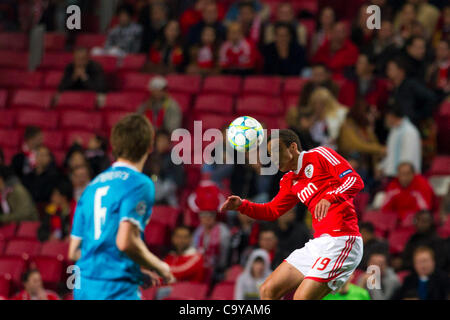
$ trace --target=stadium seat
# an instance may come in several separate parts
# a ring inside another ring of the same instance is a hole
[[[37,255],[40,250],[41,244],[38,240],[24,239],[11,239],[7,244],[5,251],[5,255],[14,256],[19,256],[26,260]]]
[[[146,289],[142,289],[141,292],[142,296],[142,300],[154,300],[156,295],[156,293],[158,289],[157,287],[150,287]]]
[[[0,109],[2,109],[6,108],[6,106],[8,95],[8,91],[6,90],[0,90]]]
[[[49,71],[45,73],[45,74],[43,82],[43,88],[46,89],[56,89],[58,88],[60,83],[63,76],[63,71]]]
[[[1,111],[0,122],[0,129],[5,128],[10,128],[14,127],[15,123],[16,113],[14,110],[3,110]]]
[[[27,70],[28,68],[28,53],[24,52],[20,52],[10,51],[1,50],[0,53],[0,68],[9,68],[14,69]]]
[[[21,139],[20,133],[19,130],[15,129],[0,129],[0,146],[4,147],[17,148]]]
[[[20,238],[37,239],[37,232],[39,228],[41,223],[38,221],[24,221],[19,224],[16,234],[16,237]]]
[[[85,47],[89,49],[93,48],[94,47],[103,47],[105,43],[106,39],[106,35],[93,33],[79,33],[77,36],[75,45],[77,46],[75,47]]]
[[[26,110],[22,110],[17,113],[17,117],[16,121],[18,126],[23,128],[32,125],[37,126],[43,129],[53,129],[57,128],[58,124],[58,113],[55,111],[49,111],[28,109]]]
[[[71,292],[69,293],[68,293],[63,296],[63,300],[73,300],[73,293]]]
[[[167,236],[167,228],[164,224],[154,221],[146,227],[144,234],[145,241],[149,246],[153,247],[160,247],[165,245],[166,244]]]
[[[56,130],[44,130],[43,133],[44,145],[48,147],[51,151],[60,150],[64,147],[64,135],[62,131]]]
[[[432,161],[431,167],[428,173],[430,176],[449,175],[450,175],[450,156],[445,155],[441,156],[437,155]]]
[[[67,260],[68,249],[69,247],[68,242],[56,240],[51,240],[43,243],[41,248],[40,255],[40,256],[51,257],[55,258],[61,261]]]
[[[214,288],[210,297],[210,300],[234,300],[234,286],[236,286],[232,283],[226,282],[222,282],[217,284]]]
[[[135,112],[142,103],[144,102],[148,95],[148,93],[140,92],[135,93],[127,92],[113,92],[106,95],[105,105],[101,108],[104,110],[120,110],[132,112]]]
[[[122,82],[121,89],[124,91],[136,91],[149,92],[149,87],[148,89],[149,82],[154,75],[134,72],[129,72],[122,75],[121,76],[121,84]]]
[[[0,226],[0,240],[6,240],[10,239],[14,237],[16,232],[17,226],[15,223],[11,223],[7,224]]]
[[[113,72],[116,70],[117,66],[117,57],[113,56],[91,56],[91,60],[92,60],[100,64],[103,69],[104,72],[109,73]]]
[[[58,290],[58,285],[62,278],[63,268],[63,263],[59,260],[55,258],[44,256],[35,256],[33,260],[32,264],[40,271],[42,279],[46,288],[54,290]]]
[[[4,157],[5,159],[5,163],[6,165],[10,165],[13,157],[18,151],[18,146],[14,146],[16,147],[7,147],[3,148]]]
[[[151,218],[151,223],[156,222],[165,225],[169,228],[172,229],[176,226],[178,219],[180,211],[179,208],[163,205],[155,205],[153,208]]]
[[[102,115],[97,112],[84,111],[68,110],[61,112],[60,118],[60,127],[64,129],[77,129],[89,131],[95,131],[99,132],[103,129],[102,124]]]
[[[241,265],[237,264],[232,266],[225,272],[225,278],[224,280],[228,282],[232,282],[234,283],[242,272],[243,272],[243,268]]]
[[[210,76],[205,78],[202,90],[203,93],[215,93],[224,94],[237,95],[240,93],[242,85],[242,78],[238,76]]]
[[[189,282],[181,282],[175,284],[171,286],[172,290],[168,296],[163,299],[165,300],[205,300],[208,288],[209,287],[205,284]]]
[[[170,96],[178,103],[183,114],[186,115],[190,111],[192,96],[191,94],[179,92],[170,92]]]
[[[13,69],[0,69],[0,88],[14,89],[18,88],[19,89],[36,89],[41,87],[43,78],[43,74],[40,72],[30,72],[21,70]]]
[[[407,228],[409,229],[397,229],[389,234],[388,240],[390,253],[395,254],[397,254],[401,253],[404,249],[406,244],[411,237],[413,233],[412,229]]]
[[[213,113],[231,115],[233,114],[233,99],[230,95],[220,94],[201,94],[197,96],[194,106],[194,111],[202,113],[206,112]]]
[[[51,71],[49,70],[63,71],[66,67],[67,65],[73,61],[73,55],[72,53],[64,52],[45,52],[41,62],[38,68],[40,70]]]
[[[8,277],[4,275],[0,275],[0,297],[2,297],[6,299],[7,298],[11,295],[11,281]],[[1,298],[0,299],[1,301]]]
[[[250,76],[244,79],[244,82],[242,95],[252,95],[256,94],[268,96],[276,96],[280,94],[281,86],[281,78],[277,77],[259,76]]]
[[[171,74],[166,76],[168,84],[168,90],[172,92],[180,92],[192,94],[196,94],[200,91],[201,85],[201,77],[196,75]]]
[[[12,99],[11,106],[13,108],[33,108],[46,109],[50,108],[54,93],[53,91],[35,90],[17,90],[14,94]]]
[[[295,77],[287,77],[284,82],[283,95],[286,96],[290,96],[294,95],[299,96],[301,91],[302,91],[303,87],[308,80],[307,78]]]
[[[14,32],[1,32],[0,35],[0,50],[24,51],[26,51],[26,50],[28,46],[28,37],[26,33]]]
[[[109,131],[115,124],[118,121],[126,115],[130,113],[129,112],[123,111],[104,111],[103,113],[104,121],[104,125],[107,131],[109,132]]]
[[[302,13],[300,12],[305,11],[314,16],[318,13],[319,3],[319,1],[315,0],[309,1],[304,0],[300,1],[293,1],[292,4],[294,9],[297,14]]]
[[[145,54],[127,54],[122,60],[119,66],[119,70],[122,71],[133,71],[138,72],[144,65],[146,61],[147,57]]]
[[[367,211],[363,214],[362,219],[364,221],[370,222],[373,224],[375,228],[383,232],[388,232],[392,231],[395,227],[397,223],[398,218],[396,213],[386,213],[379,211],[373,210],[371,211]]]
[[[64,51],[66,42],[66,33],[48,32],[44,34],[44,50],[47,52],[58,51],[56,52]]]
[[[96,106],[96,92],[74,91],[63,91],[60,95],[56,104],[56,107],[62,110],[72,109],[85,110],[94,110]]]
[[[2,256],[6,245],[6,241],[2,239],[0,239],[0,256]]]
[[[25,269],[26,264],[23,259],[19,257],[4,256],[0,258],[0,276],[5,276],[6,278],[11,280],[13,285],[19,287],[21,283],[21,276]]]
[[[276,117],[281,115],[283,111],[283,104],[281,100],[276,98],[267,97],[259,95],[243,96],[237,100],[236,109],[237,114],[250,114],[271,116]]]
[[[202,121],[202,130],[204,131],[211,128],[220,129],[224,127],[229,124],[233,120],[233,116],[227,116],[214,114],[206,113],[202,113],[200,114],[196,114],[195,118],[197,118],[194,120]]]
[[[65,144],[66,148],[70,148],[71,145],[76,141],[80,139],[81,139],[82,144],[83,148],[87,146],[88,142],[94,135],[94,133],[90,131],[78,130],[70,130],[65,132]]]

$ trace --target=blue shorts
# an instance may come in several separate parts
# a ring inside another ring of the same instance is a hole
[[[127,281],[109,280],[98,280],[80,277],[79,289],[74,288],[73,293],[74,300],[141,300],[141,293],[138,284]]]

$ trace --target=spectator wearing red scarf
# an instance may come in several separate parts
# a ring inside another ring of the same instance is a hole
[[[204,270],[204,262],[203,255],[191,246],[192,236],[190,229],[184,226],[179,226],[172,232],[172,240],[173,250],[165,257],[164,261],[171,267],[171,271],[175,277],[177,281],[187,281],[200,282],[203,280]]]
[[[22,280],[24,289],[15,295],[11,300],[60,300],[60,298],[55,292],[45,289],[43,285],[42,279],[40,273],[37,269],[31,269],[27,271],[22,275]]]
[[[357,60],[359,52],[358,48],[348,39],[348,33],[347,26],[342,22],[337,22],[333,27],[329,40],[325,41],[319,48],[316,53],[312,58],[312,63],[323,63],[335,74],[342,75],[346,69],[353,66]]]
[[[434,197],[434,192],[426,179],[422,175],[416,174],[412,164],[403,162],[399,165],[397,177],[392,180],[388,185],[385,191],[386,193],[386,197],[381,211],[390,212],[394,212],[398,214],[398,218],[402,221],[410,214],[414,214],[421,210],[425,210],[429,211],[433,209]]]

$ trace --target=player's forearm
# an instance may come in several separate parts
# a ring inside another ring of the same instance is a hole
[[[148,249],[145,244],[139,237],[134,240],[130,244],[124,251],[131,259],[142,267],[149,270],[154,270],[160,274],[164,272],[168,265],[165,263],[152,253]]]
[[[269,221],[273,221],[277,219],[283,212],[279,212],[272,207],[270,203],[260,204],[254,203],[247,200],[243,200],[242,204],[238,209],[238,211],[250,217],[255,219]]]

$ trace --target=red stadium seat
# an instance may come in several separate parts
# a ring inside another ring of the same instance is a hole
[[[0,275],[0,297],[7,299],[11,294],[11,282],[10,278],[4,275]],[[1,298],[0,299],[1,301]]]
[[[75,111],[69,110],[67,111],[61,112],[60,126],[64,129],[78,129],[90,131],[95,131],[100,132],[102,129],[102,115],[96,112],[82,111]]]
[[[230,282],[235,282],[239,276],[243,271],[244,270],[242,266],[238,264],[231,266],[225,273],[225,281]]]
[[[208,286],[205,284],[189,282],[181,282],[175,284],[171,286],[172,290],[168,296],[163,299],[165,300],[205,300],[208,289]]]
[[[196,75],[171,74],[166,76],[169,91],[196,94],[200,91],[201,85],[201,77]]]
[[[220,94],[201,94],[197,96],[194,107],[195,112],[206,112],[231,115],[233,112],[233,99],[230,95]]]
[[[0,146],[4,147],[17,148],[21,139],[20,133],[19,130],[13,129],[0,129]]]
[[[149,288],[141,290],[142,298],[144,300],[154,300],[156,296],[156,293],[158,289],[157,287],[149,287]]]
[[[147,57],[145,54],[127,54],[123,59],[119,67],[120,71],[139,71],[144,65],[146,61]]]
[[[109,130],[122,118],[126,115],[130,113],[129,112],[121,111],[106,111],[102,114],[104,114],[104,124],[106,129]]]
[[[242,78],[238,76],[210,76],[205,78],[203,86],[202,92],[207,93],[219,93],[235,95],[239,94],[241,90],[242,84]]]
[[[165,225],[161,223],[155,222],[153,222],[146,227],[144,235],[145,241],[149,246],[154,246],[158,247],[163,246],[166,244],[167,236],[167,229]]]
[[[116,70],[117,66],[117,57],[113,56],[92,56],[91,59],[101,65],[104,71],[104,72],[109,73],[113,72]]]
[[[23,259],[19,257],[4,256],[0,258],[0,276],[4,276],[8,279],[10,279],[15,286],[19,287],[21,283],[21,276],[25,269],[26,264]]]
[[[0,68],[7,68],[16,69],[27,70],[28,68],[28,53],[24,52],[8,51],[1,50],[3,51],[0,51]]]
[[[6,90],[0,90],[0,109],[6,108],[6,106],[8,95],[8,91]]]
[[[17,226],[15,223],[11,223],[7,224],[0,226],[0,240],[6,240],[10,239],[14,237],[16,232]]]
[[[2,256],[3,255],[4,249],[6,245],[6,241],[2,239],[0,239],[0,256]]]
[[[154,75],[150,74],[147,74],[132,72],[128,73],[124,73],[121,77],[122,86],[121,87],[123,91],[138,91],[149,92],[149,87],[148,89],[149,82]]]
[[[88,142],[94,135],[94,133],[89,131],[77,130],[70,130],[65,133],[65,144],[66,148],[68,148],[76,141],[80,139],[81,139],[82,145],[82,146],[86,147],[88,143]]]
[[[138,107],[144,102],[148,95],[148,93],[138,92],[140,93],[120,92],[116,92],[112,93],[107,93],[105,103],[103,107],[104,110],[122,110],[126,111],[133,112],[137,111]]]
[[[204,131],[208,129],[213,128],[221,130],[224,126],[229,125],[233,119],[233,117],[229,116],[220,115],[214,114],[208,114],[202,113],[200,114],[196,114],[196,118],[195,120],[201,121],[202,126],[202,130]]]
[[[46,52],[53,51],[64,51],[66,42],[66,34],[64,33],[48,32],[44,34],[44,49]]]
[[[41,274],[42,279],[46,288],[54,290],[58,290],[58,285],[62,278],[63,267],[63,263],[59,260],[55,258],[43,256],[38,256],[33,258],[33,262],[34,266],[38,269]]]
[[[170,96],[178,103],[183,114],[187,114],[190,110],[191,105],[191,101],[192,97],[191,94],[179,92],[170,92]]]
[[[64,145],[64,137],[63,132],[56,130],[44,130],[43,133],[44,145],[48,147],[51,151],[63,149]]]
[[[388,238],[389,248],[391,253],[393,254],[397,254],[401,253],[404,249],[406,244],[411,237],[414,231],[413,231],[409,228],[407,229],[397,229],[390,233]]]
[[[54,93],[53,91],[33,90],[17,90],[13,96],[11,106],[14,108],[35,108],[46,109],[50,108]]]
[[[3,110],[1,111],[0,124],[0,128],[10,128],[14,127],[16,115],[16,112],[13,110]]]
[[[48,71],[45,75],[44,77],[43,86],[44,89],[56,89],[58,88],[60,83],[63,76],[63,71]]]
[[[234,286],[236,286],[232,283],[226,282],[221,282],[223,283],[218,283],[214,288],[211,295],[210,300],[234,300]]]
[[[374,226],[377,229],[383,232],[388,232],[392,231],[395,227],[398,219],[397,214],[389,212],[390,213],[386,213],[379,211],[374,210],[376,211],[366,211],[363,215],[362,220],[364,221],[371,222]]]
[[[39,228],[41,223],[38,221],[26,221],[20,223],[17,230],[16,237],[33,239],[37,239],[37,232]]]
[[[79,47],[85,47],[89,49],[93,48],[94,47],[103,47],[105,43],[106,39],[106,35],[99,34],[79,33],[77,37],[76,42],[76,46]]]
[[[94,110],[96,106],[96,92],[72,91],[65,91],[60,94],[57,102],[56,107],[65,110],[69,109],[88,110]]]
[[[285,79],[283,93],[284,96],[288,96],[295,95],[299,96],[303,88],[303,87],[308,80],[307,78],[293,77],[289,77]]]
[[[17,88],[24,89],[36,89],[41,87],[43,78],[43,74],[40,72],[30,72],[21,70],[13,69],[0,69],[0,88],[4,88],[13,89]]]
[[[152,223],[156,222],[165,225],[171,229],[172,229],[176,226],[180,211],[179,208],[169,206],[161,205],[155,205],[153,208],[151,217],[151,221]]]
[[[68,249],[69,247],[68,242],[56,240],[51,240],[43,243],[41,248],[40,255],[41,256],[52,257],[57,259],[61,261],[67,260]]]
[[[71,292],[69,293],[68,293],[63,296],[63,300],[73,300],[73,293]]]
[[[22,110],[17,113],[17,117],[16,122],[19,127],[24,127],[32,125],[37,126],[43,129],[53,129],[57,128],[58,124],[58,113],[55,111],[31,110]]]
[[[26,50],[28,46],[28,37],[26,33],[12,32],[3,32],[1,33],[0,34],[0,50],[2,50],[26,51]]]
[[[445,156],[436,156],[432,161],[431,167],[429,173],[430,176],[449,175],[450,175],[450,156],[449,156],[443,155]]]
[[[64,52],[46,52],[43,57],[41,62],[39,66],[39,70],[52,70],[63,71],[69,63],[70,64],[73,60],[73,55],[72,53]]]
[[[5,159],[5,163],[9,166],[14,155],[18,152],[19,146],[17,145],[14,147],[7,147],[3,148],[3,151]]]
[[[11,239],[8,243],[5,249],[5,255],[14,256],[19,256],[25,259],[36,256],[40,250],[41,244],[38,240],[24,239]]]
[[[243,93],[245,95],[252,94],[250,95],[258,94],[268,96],[276,96],[280,94],[281,86],[281,78],[277,77],[259,76],[250,76],[245,78],[244,82]]]
[[[261,115],[272,116],[276,117],[281,115],[283,111],[283,104],[281,99],[266,97],[259,95],[254,95],[250,96],[245,96],[238,99],[236,107],[236,112],[239,114],[256,114]]]

